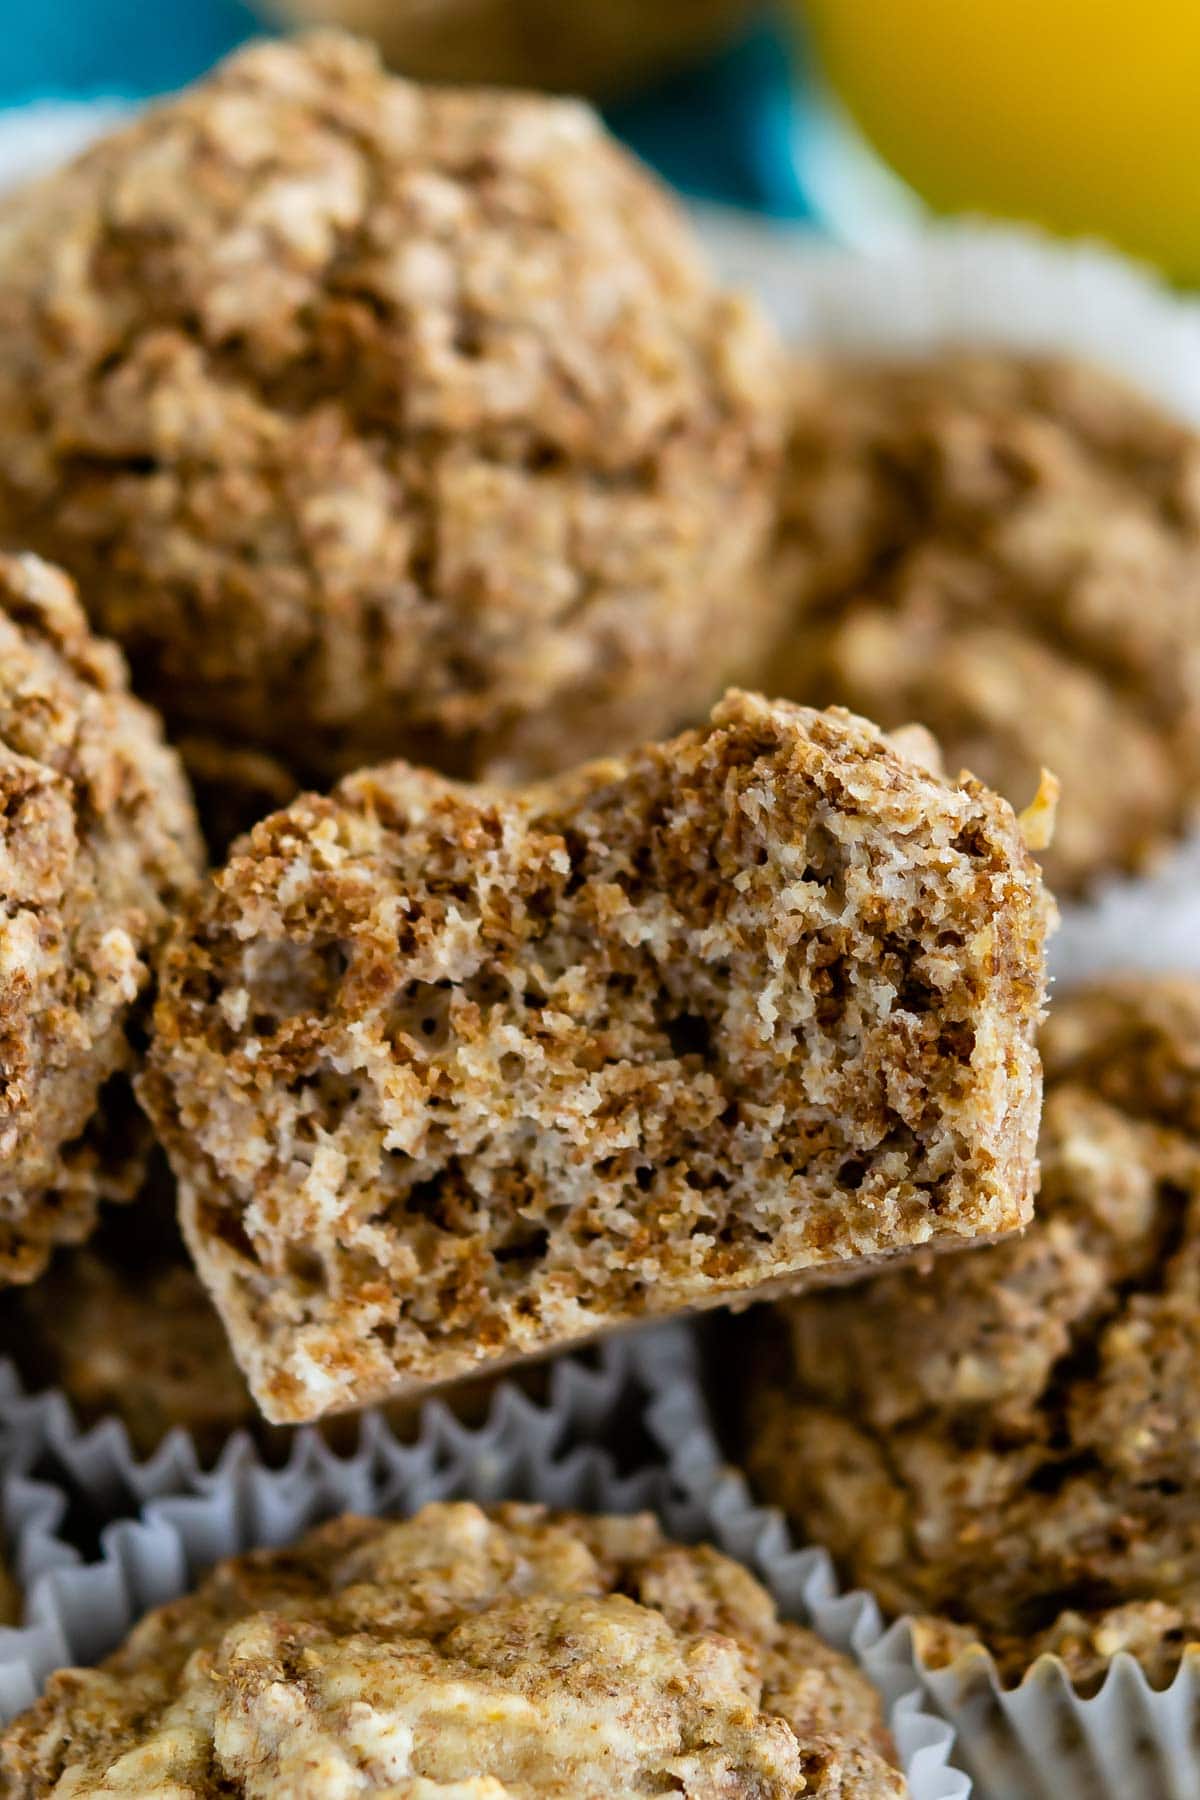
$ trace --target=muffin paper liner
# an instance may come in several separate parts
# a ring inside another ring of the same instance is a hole
[[[67,1497],[57,1485],[28,1473],[28,1461],[19,1447],[0,1439],[0,1512],[5,1557],[15,1586],[23,1595],[50,1571],[77,1564],[78,1552],[63,1538],[62,1530],[68,1507]],[[12,1628],[0,1626],[0,1639],[11,1633]]]
[[[319,1520],[345,1510],[405,1514],[434,1499],[535,1499],[557,1507],[598,1511],[655,1510],[670,1533],[689,1542],[708,1538],[756,1569],[786,1614],[803,1619],[853,1656],[881,1686],[913,1800],[966,1800],[970,1782],[949,1762],[954,1732],[924,1708],[909,1670],[878,1653],[882,1626],[877,1609],[862,1596],[837,1597],[831,1582],[814,1580],[806,1558],[790,1553],[780,1522],[736,1499],[723,1481],[709,1492],[675,1483],[664,1459],[621,1472],[606,1451],[579,1439],[590,1431],[635,1422],[650,1395],[676,1401],[679,1383],[698,1398],[690,1329],[672,1325],[612,1343],[601,1354],[599,1369],[568,1362],[555,1366],[549,1402],[539,1403],[507,1383],[497,1390],[485,1425],[467,1428],[436,1400],[425,1407],[417,1440],[402,1444],[376,1415],[365,1418],[357,1452],[338,1457],[313,1430],[299,1431],[284,1465],[269,1468],[245,1433],[234,1437],[209,1471],[179,1432],[148,1463],[136,1463],[121,1428],[111,1421],[80,1434],[60,1393],[31,1398],[0,1391],[0,1427],[15,1421],[14,1453],[26,1467],[40,1454],[60,1461],[97,1505],[117,1494],[148,1495],[139,1517],[113,1520],[100,1530],[100,1558],[87,1564],[53,1536],[67,1501],[42,1483],[22,1530],[29,1580],[25,1628],[0,1630],[0,1715],[7,1719],[32,1701],[52,1668],[95,1661],[112,1649],[147,1610],[180,1595],[217,1559],[254,1547],[286,1545]],[[34,1548],[50,1547],[49,1560],[38,1567]]]
[[[23,1596],[40,1586],[55,1571],[78,1564],[79,1554],[61,1535],[68,1510],[68,1497],[59,1486],[31,1474],[36,1457],[36,1446],[24,1433],[11,1434],[4,1422],[4,1410],[21,1392],[11,1365],[0,1362],[0,1528],[5,1563],[16,1591]],[[26,1636],[21,1629],[0,1625],[0,1644]],[[6,1652],[0,1647],[0,1662],[6,1661]],[[32,1698],[33,1690],[28,1688],[26,1698]]]
[[[1059,1658],[1043,1655],[1015,1688],[1005,1689],[991,1656],[982,1645],[971,1646],[944,1669],[929,1669],[914,1646],[911,1620],[901,1618],[886,1626],[876,1601],[863,1591],[841,1592],[829,1553],[818,1547],[797,1549],[780,1511],[756,1504],[745,1478],[725,1458],[704,1389],[702,1360],[693,1337],[673,1340],[666,1354],[645,1365],[647,1428],[667,1458],[672,1490],[702,1505],[715,1540],[756,1568],[774,1591],[807,1615],[829,1640],[852,1645],[867,1673],[890,1701],[915,1689],[955,1731],[953,1761],[971,1777],[977,1800],[1175,1800],[1200,1800],[1200,1646],[1186,1652],[1173,1684],[1156,1692],[1131,1654],[1117,1654],[1099,1692],[1085,1699],[1076,1693]]]
[[[48,1569],[76,1560],[75,1554],[58,1533],[66,1512],[66,1498],[57,1485],[37,1479],[31,1474],[38,1451],[24,1432],[10,1430],[6,1409],[21,1402],[21,1386],[12,1365],[0,1360],[0,1518],[5,1559],[21,1591]]]
[[[98,1527],[163,1495],[180,1493],[202,1482],[209,1472],[191,1436],[181,1427],[169,1432],[149,1457],[138,1458],[122,1420],[110,1415],[87,1427],[78,1424],[68,1398],[59,1388],[27,1393],[10,1363],[0,1363],[0,1437],[27,1466],[43,1466],[77,1498],[90,1524]],[[536,1402],[510,1382],[499,1386],[489,1408],[489,1422],[514,1408],[528,1415],[528,1432],[540,1434],[547,1454],[567,1441],[595,1441],[618,1425],[623,1411],[637,1401],[634,1338],[599,1345],[590,1361],[568,1355],[550,1366],[548,1402]],[[366,1411],[353,1421],[357,1438],[355,1454],[336,1452],[315,1427],[296,1428],[279,1457],[264,1456],[247,1431],[232,1433],[211,1473],[246,1454],[287,1470],[323,1470],[325,1481],[345,1481],[347,1509],[358,1504],[356,1483],[377,1458],[390,1456],[402,1443],[379,1411]],[[422,1408],[422,1438],[461,1427],[448,1404],[434,1397]]]
[[[1116,372],[1186,422],[1200,429],[1200,301],[1174,293],[1149,271],[1097,245],[1056,241],[1027,229],[975,224],[937,224],[875,254],[843,249],[796,230],[765,227],[734,215],[705,210],[697,220],[723,278],[756,292],[789,342],[806,350],[920,355],[954,343],[1073,354]],[[1200,968],[1200,821],[1191,834],[1144,876],[1109,878],[1084,903],[1063,905],[1061,926],[1049,945],[1050,972],[1065,986],[1112,969],[1168,971]]]

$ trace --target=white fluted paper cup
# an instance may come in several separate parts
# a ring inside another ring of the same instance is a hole
[[[0,1530],[4,1561],[18,1595],[22,1597],[36,1580],[51,1569],[78,1562],[78,1554],[61,1533],[68,1508],[66,1496],[58,1485],[39,1479],[36,1472],[37,1448],[25,1433],[9,1429],[5,1408],[21,1400],[21,1387],[14,1367],[0,1359]]]
[[[744,1476],[727,1461],[706,1392],[702,1359],[694,1337],[675,1342],[672,1361],[646,1367],[647,1428],[666,1459],[674,1492],[697,1501],[710,1519],[715,1540],[756,1567],[773,1591],[798,1604],[830,1641],[854,1648],[869,1676],[890,1700],[916,1693],[912,1706],[929,1705],[955,1730],[953,1761],[971,1777],[978,1800],[1200,1800],[1200,1645],[1186,1651],[1175,1679],[1165,1690],[1153,1690],[1136,1660],[1125,1651],[1115,1656],[1100,1691],[1085,1698],[1074,1690],[1061,1659],[1045,1655],[1032,1664],[1018,1685],[1006,1688],[983,1644],[971,1646],[945,1668],[931,1668],[920,1656],[908,1618],[885,1623],[875,1599],[862,1591],[843,1592],[828,1553],[820,1547],[798,1548],[779,1509],[758,1505]]]
[[[27,1598],[53,1571],[77,1566],[81,1560],[79,1550],[68,1541],[64,1529],[69,1507],[67,1495],[57,1486],[34,1475],[30,1446],[23,1438],[13,1438],[0,1427],[0,1532],[6,1576],[6,1599],[10,1599],[25,1626],[0,1626],[0,1646],[7,1639],[20,1638],[32,1646],[38,1630]],[[0,1364],[0,1397],[6,1396],[13,1379],[11,1371]],[[33,1697],[33,1688],[26,1682],[27,1699]],[[0,1662],[5,1653],[0,1647]]]
[[[617,1512],[657,1510],[668,1530],[689,1540],[710,1539],[751,1564],[773,1589],[783,1614],[806,1619],[869,1672],[884,1666],[874,1649],[883,1624],[869,1608],[818,1595],[811,1582],[798,1585],[769,1525],[764,1541],[728,1513],[723,1496],[675,1489],[664,1461],[622,1472],[603,1449],[576,1440],[567,1382],[542,1406],[512,1387],[500,1388],[486,1424],[471,1429],[437,1404],[426,1409],[418,1439],[404,1444],[382,1429],[369,1430],[354,1457],[334,1457],[315,1434],[307,1432],[284,1467],[266,1466],[245,1435],[231,1442],[213,1469],[187,1472],[178,1491],[159,1493],[136,1519],[118,1520],[103,1528],[98,1561],[49,1568],[31,1584],[26,1629],[0,1632],[0,1714],[7,1718],[30,1702],[52,1668],[95,1661],[115,1646],[146,1611],[179,1595],[215,1560],[256,1547],[286,1545],[322,1519],[349,1508],[368,1513],[406,1514],[435,1499],[534,1499],[559,1508]],[[891,1680],[884,1689],[893,1733],[913,1800],[966,1800],[970,1783],[950,1762],[953,1731],[924,1709],[913,1685]],[[667,1390],[690,1365],[687,1327],[670,1327],[629,1340],[619,1352],[639,1369],[645,1394]]]
[[[50,1570],[79,1563],[79,1551],[67,1541],[63,1529],[68,1507],[67,1497],[56,1485],[27,1473],[23,1457],[13,1466],[11,1446],[0,1445],[0,1465],[5,1470],[0,1479],[0,1516],[3,1522],[4,1557],[17,1594],[22,1600],[36,1582]]]
[[[161,1495],[182,1492],[204,1480],[206,1464],[192,1437],[179,1426],[167,1433],[149,1456],[137,1456],[123,1421],[110,1415],[85,1426],[78,1422],[66,1395],[58,1388],[26,1392],[12,1364],[0,1361],[0,1438],[20,1449],[25,1467],[39,1466],[67,1489],[93,1530]],[[488,1419],[514,1410],[522,1414],[529,1432],[540,1437],[546,1452],[613,1435],[623,1418],[637,1416],[642,1368],[631,1339],[617,1339],[560,1359],[547,1370],[547,1400],[535,1400],[511,1382],[500,1385],[489,1402]],[[327,1471],[323,1479],[346,1484],[345,1508],[354,1507],[357,1472],[392,1454],[399,1444],[382,1410],[368,1410],[349,1423],[356,1453],[333,1448],[317,1427],[272,1430],[273,1460],[290,1469]],[[422,1441],[435,1445],[453,1434],[457,1422],[448,1401],[433,1398],[422,1409]],[[245,1429],[232,1434],[217,1460],[217,1473],[233,1458],[255,1449],[251,1435]]]

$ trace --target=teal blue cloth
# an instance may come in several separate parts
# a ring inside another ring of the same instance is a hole
[[[140,97],[168,90],[196,77],[214,61],[263,26],[251,6],[240,0],[4,0],[0,52],[0,104],[10,106],[33,100],[107,96]]]
[[[660,86],[610,108],[610,123],[642,155],[684,192],[785,216],[803,216],[806,210],[793,162],[793,91],[783,34],[767,13],[762,21],[720,55]],[[149,96],[191,80],[247,37],[268,28],[247,0],[4,0],[0,50],[0,107],[42,99]]]
[[[808,210],[797,176],[794,154],[798,71],[778,24],[769,16],[719,55],[648,92],[609,109],[609,123],[651,164],[683,192],[784,217],[808,217]]]

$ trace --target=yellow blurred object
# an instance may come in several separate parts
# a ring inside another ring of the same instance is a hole
[[[535,87],[604,97],[622,92],[714,46],[750,8],[750,0],[268,0],[278,15],[291,24],[330,23],[376,39],[394,70],[420,79]]]
[[[1029,219],[1066,233],[1097,236],[1159,264],[1177,279],[1200,283],[1200,0],[806,0],[795,0],[830,87],[878,153],[937,210],[983,212]]]

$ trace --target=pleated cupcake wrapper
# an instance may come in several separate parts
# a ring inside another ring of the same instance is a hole
[[[795,229],[768,228],[715,210],[698,214],[702,232],[722,277],[758,294],[789,343],[815,351],[922,355],[953,344],[1071,354],[1115,371],[1187,423],[1200,428],[1200,301],[1173,293],[1148,270],[1097,246],[1056,241],[1030,230],[981,224],[937,224],[872,253],[842,249]],[[1200,968],[1200,820],[1195,831],[1146,876],[1108,879],[1086,903],[1062,906],[1062,925],[1050,945],[1050,970],[1064,986],[1114,968],[1165,971]]]
[[[51,1478],[64,1481],[94,1528],[163,1495],[180,1493],[203,1482],[207,1470],[194,1442],[183,1428],[171,1430],[148,1458],[137,1457],[123,1422],[111,1415],[85,1428],[78,1423],[66,1395],[59,1389],[25,1393],[11,1364],[0,1362],[0,1438],[22,1454],[24,1466],[46,1468]],[[612,1340],[597,1347],[591,1361],[567,1355],[550,1367],[548,1402],[534,1401],[513,1383],[499,1385],[489,1407],[489,1425],[519,1411],[529,1438],[540,1438],[545,1455],[563,1448],[565,1441],[598,1441],[640,1404],[641,1361],[634,1338]],[[381,1412],[366,1411],[357,1422],[356,1454],[338,1455],[314,1427],[296,1428],[283,1455],[284,1469],[326,1470],[325,1480],[343,1479],[347,1484],[346,1508],[355,1505],[353,1485],[362,1469],[372,1469],[402,1447]],[[460,1425],[447,1403],[434,1398],[422,1408],[421,1443],[456,1442]],[[229,1459],[258,1453],[251,1435],[239,1430],[226,1443],[213,1472],[218,1475]]]
[[[1189,1647],[1169,1688],[1155,1692],[1135,1659],[1124,1651],[1114,1658],[1100,1692],[1085,1700],[1074,1691],[1059,1658],[1039,1657],[1017,1687],[1004,1692],[990,1654],[981,1646],[972,1646],[945,1669],[929,1670],[914,1653],[908,1626],[902,1620],[886,1635],[907,1641],[908,1655],[921,1676],[922,1690],[957,1732],[956,1756],[975,1776],[976,1793],[985,1800],[1200,1800],[1200,1647]]]
[[[0,1440],[0,1511],[5,1559],[17,1590],[25,1594],[51,1571],[76,1564],[79,1554],[63,1539],[62,1528],[68,1504],[66,1495],[54,1484],[29,1475],[20,1450]],[[5,1635],[5,1628],[0,1625],[0,1639]]]
[[[139,1466],[114,1423],[71,1436],[71,1415],[61,1395],[15,1400],[23,1434],[16,1439],[23,1459],[35,1454],[47,1431],[59,1434],[58,1453],[79,1481],[99,1474],[99,1489],[132,1493],[154,1489],[137,1518],[116,1519],[102,1528],[99,1559],[86,1564],[60,1543],[41,1571],[30,1567],[25,1628],[0,1630],[0,1716],[7,1718],[31,1703],[53,1668],[96,1661],[113,1648],[145,1612],[182,1594],[217,1559],[252,1548],[290,1544],[311,1525],[345,1510],[401,1515],[439,1499],[530,1499],[560,1508],[620,1512],[654,1509],[670,1533],[687,1541],[710,1540],[751,1565],[773,1590],[782,1612],[810,1623],[881,1682],[912,1800],[965,1800],[970,1784],[950,1763],[953,1734],[877,1651],[883,1623],[869,1602],[823,1590],[788,1552],[778,1521],[731,1504],[725,1483],[706,1493],[675,1484],[664,1459],[623,1472],[597,1444],[578,1441],[587,1428],[611,1429],[613,1407],[629,1416],[696,1375],[689,1330],[683,1325],[661,1328],[606,1346],[599,1369],[567,1363],[556,1369],[549,1403],[538,1404],[514,1386],[501,1386],[483,1427],[467,1428],[438,1402],[425,1407],[418,1439],[403,1444],[377,1419],[366,1420],[357,1453],[338,1457],[315,1432],[299,1432],[283,1466],[267,1466],[245,1433],[232,1439],[209,1470],[185,1442]],[[42,1486],[43,1520],[26,1526],[51,1541],[65,1502]]]
[[[853,1649],[872,1680],[893,1705],[902,1695],[913,1708],[930,1707],[955,1730],[953,1761],[972,1778],[976,1800],[1200,1800],[1200,1646],[1186,1653],[1172,1685],[1155,1692],[1132,1655],[1117,1654],[1099,1692],[1085,1699],[1075,1692],[1060,1659],[1044,1655],[1033,1664],[1018,1687],[1005,1689],[992,1658],[982,1645],[972,1646],[945,1669],[931,1669],[919,1655],[908,1618],[885,1625],[876,1601],[864,1591],[842,1592],[829,1554],[820,1547],[798,1548],[780,1511],[756,1504],[744,1476],[727,1463],[705,1390],[702,1360],[694,1338],[678,1337],[644,1367],[647,1428],[666,1459],[672,1491],[703,1506],[716,1541],[754,1567],[788,1608],[806,1614],[829,1640]]]
[[[21,1399],[21,1386],[12,1365],[0,1359],[0,1534],[5,1562],[21,1592],[47,1571],[77,1559],[59,1533],[67,1510],[66,1497],[57,1485],[37,1478],[33,1474],[38,1449],[25,1433],[8,1430],[5,1409]]]

